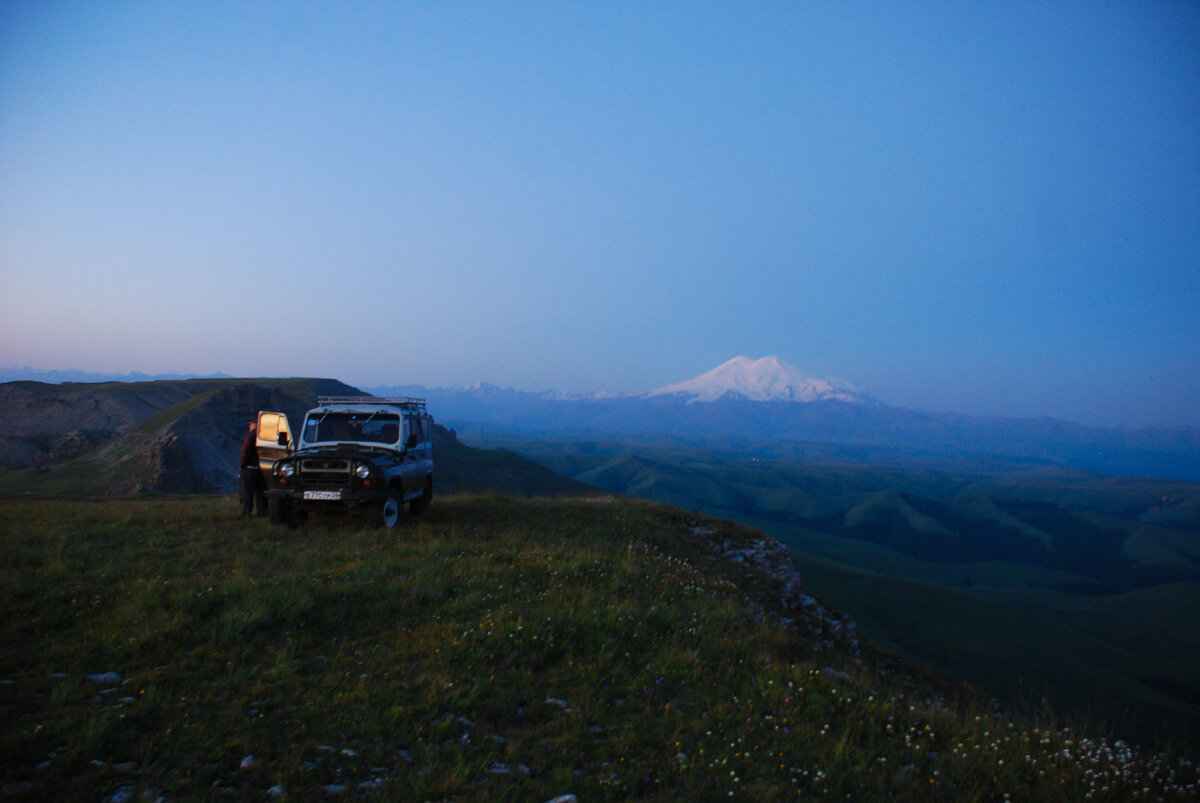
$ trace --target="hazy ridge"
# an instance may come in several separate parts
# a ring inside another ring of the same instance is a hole
[[[1026,419],[976,416],[893,407],[870,399],[858,404],[824,397],[811,402],[757,401],[730,394],[699,403],[690,395],[666,394],[631,396],[566,397],[555,393],[532,393],[485,385],[467,388],[431,388],[411,385],[370,388],[371,392],[421,395],[439,410],[443,420],[457,425],[486,427],[491,433],[502,429],[514,434],[606,438],[625,435],[776,442],[789,441],[894,450],[926,461],[935,458],[946,464],[961,459],[1005,459],[1115,474],[1200,480],[1200,429],[1186,427],[1129,429],[1091,427],[1051,418]]]

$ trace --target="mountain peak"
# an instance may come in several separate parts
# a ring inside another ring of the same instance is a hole
[[[649,396],[662,395],[690,396],[692,401],[713,401],[727,397],[758,401],[809,402],[831,400],[847,402],[862,402],[865,397],[862,392],[845,382],[811,377],[776,356],[769,356],[758,359],[738,356],[691,380],[670,385],[651,392]]]

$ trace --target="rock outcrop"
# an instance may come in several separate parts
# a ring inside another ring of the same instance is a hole
[[[176,381],[49,385],[32,381],[0,384],[0,469],[64,473],[75,478],[60,490],[83,493],[118,494],[140,491],[164,493],[223,493],[236,490],[238,452],[249,421],[262,409],[285,411],[298,422],[317,395],[361,395],[360,391],[333,380],[281,380],[278,386],[264,382],[225,380]]]

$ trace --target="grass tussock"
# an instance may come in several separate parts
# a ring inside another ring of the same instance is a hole
[[[428,516],[392,534],[333,519],[290,530],[236,518],[236,503],[216,498],[0,502],[0,698],[3,780],[10,799],[99,799],[112,794],[151,799],[387,799],[542,800],[573,793],[579,800],[852,799],[881,800],[1185,800],[1197,796],[1195,766],[1034,720],[1011,721],[985,702],[962,702],[809,638],[747,607],[746,596],[770,587],[769,581],[718,557],[710,542],[756,539],[755,532],[637,500],[519,501],[491,496],[441,499]]]

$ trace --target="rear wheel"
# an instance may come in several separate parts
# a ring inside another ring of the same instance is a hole
[[[421,496],[415,499],[410,502],[410,511],[414,516],[428,511],[431,505],[433,493],[432,479],[428,479]]]

